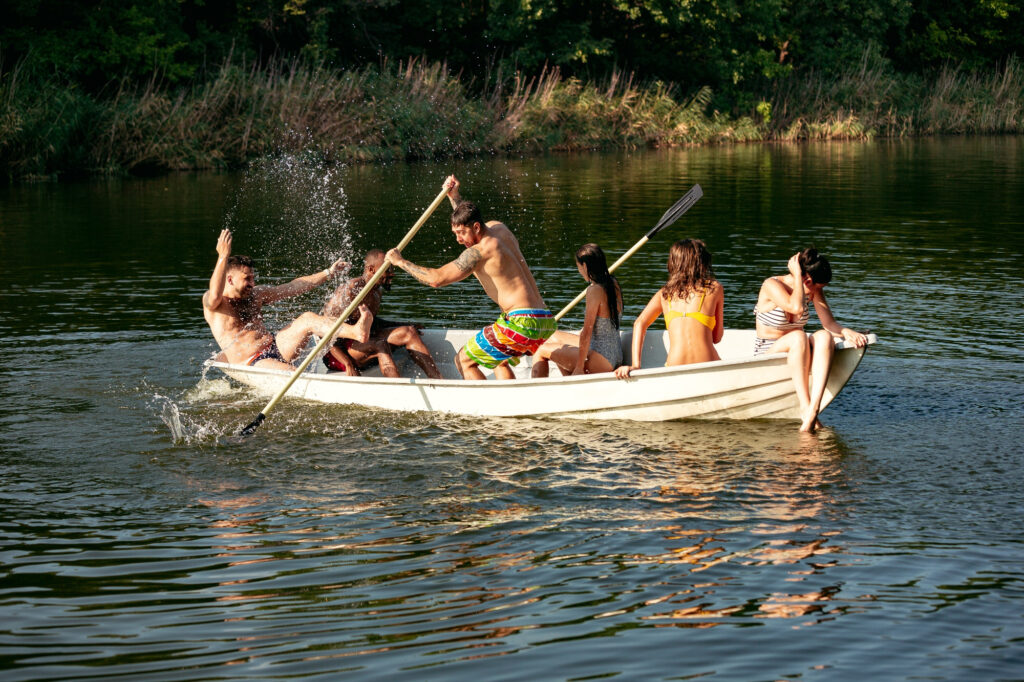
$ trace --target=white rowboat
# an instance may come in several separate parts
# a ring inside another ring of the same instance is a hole
[[[584,419],[622,419],[640,421],[666,421],[691,418],[728,419],[774,418],[799,419],[799,406],[784,354],[752,356],[754,330],[727,330],[718,348],[722,360],[674,367],[663,367],[667,352],[667,333],[652,330],[647,333],[643,354],[644,368],[633,372],[631,379],[622,381],[610,373],[568,377],[561,376],[553,362],[549,379],[529,379],[533,358],[525,358],[516,369],[517,381],[468,381],[459,379],[453,359],[475,330],[423,330],[423,337],[445,379],[429,380],[400,350],[394,354],[403,378],[383,378],[375,368],[356,378],[330,371],[317,359],[294,383],[284,396],[334,404],[350,404],[404,411],[426,411],[490,417],[518,417],[535,416]],[[213,360],[209,364],[239,382],[268,394],[278,391],[292,375],[288,371],[245,366]],[[822,404],[822,410],[839,394],[867,350],[838,343]],[[621,332],[626,363],[630,361],[631,332]],[[874,334],[868,334],[869,345],[878,341]]]

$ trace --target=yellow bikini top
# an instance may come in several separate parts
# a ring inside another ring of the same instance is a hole
[[[715,317],[700,312],[703,306],[704,301],[707,292],[702,293],[700,302],[696,311],[690,312],[683,312],[672,310],[665,311],[664,315],[666,328],[668,328],[671,322],[677,318],[686,317],[691,318],[713,331],[715,327],[716,321]]]

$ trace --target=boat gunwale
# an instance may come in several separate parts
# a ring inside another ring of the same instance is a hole
[[[515,386],[530,387],[542,386],[554,383],[565,384],[595,382],[620,381],[613,372],[570,376],[524,377],[511,380],[431,379],[427,377],[399,377],[395,378],[362,376],[350,376],[342,372],[322,374],[306,370],[298,379],[333,382],[378,384],[398,386],[433,387],[472,387],[511,388]],[[750,364],[786,361],[786,353],[766,353],[760,355],[664,367],[652,367],[633,370],[626,381],[667,376],[692,374],[728,366],[741,366]],[[215,360],[207,360],[203,366],[226,370],[286,378],[292,374],[288,371],[270,368],[254,367]],[[837,341],[836,350],[858,350],[844,341]],[[867,344],[861,349],[866,353],[867,347],[877,342],[877,335],[869,332]]]

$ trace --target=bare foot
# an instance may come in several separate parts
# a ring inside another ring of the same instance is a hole
[[[802,413],[802,422],[800,428],[800,432],[813,432],[817,424],[818,424],[817,415],[811,408],[806,408],[808,409]]]
[[[361,304],[358,308],[360,314],[359,318],[353,326],[356,332],[359,336],[358,341],[364,343],[370,338],[370,330],[373,320],[373,315],[369,309],[365,304]]]

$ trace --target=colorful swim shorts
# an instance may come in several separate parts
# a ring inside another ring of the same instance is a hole
[[[531,355],[557,330],[557,322],[550,311],[545,309],[515,309],[500,315],[495,323],[484,328],[466,344],[466,353],[471,360],[482,367],[493,368],[508,359],[510,365],[518,364],[520,356]]]

